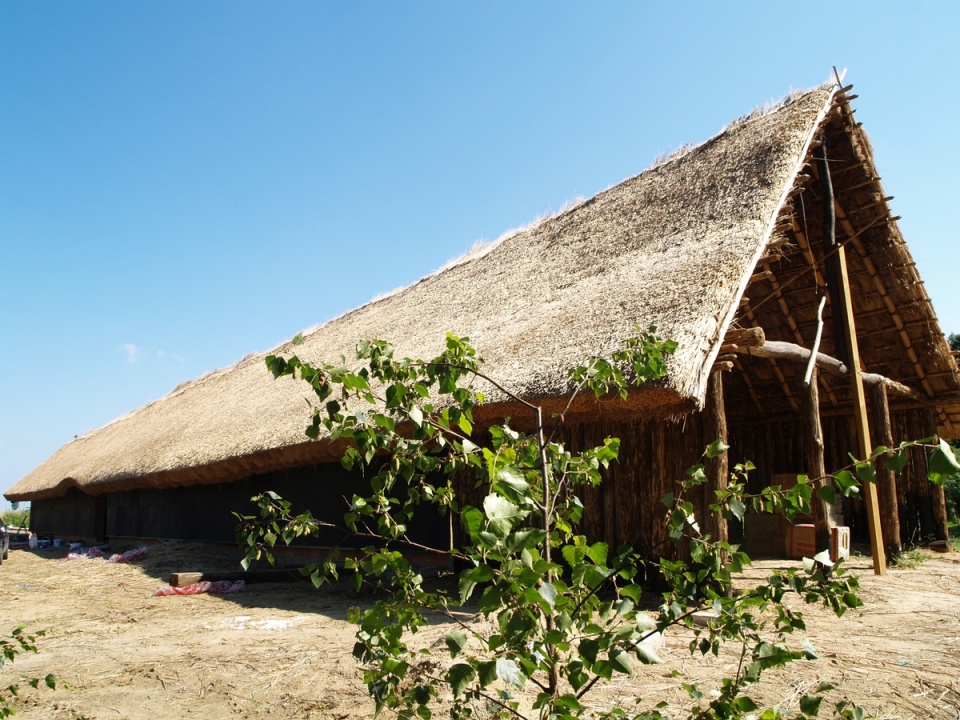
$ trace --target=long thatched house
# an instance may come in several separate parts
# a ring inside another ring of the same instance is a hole
[[[599,489],[586,497],[585,531],[596,537],[654,548],[660,536],[658,501],[713,438],[727,437],[733,462],[749,458],[757,467],[750,480],[757,488],[787,473],[820,474],[844,466],[870,433],[874,446],[934,435],[953,438],[960,428],[960,375],[880,183],[867,136],[854,118],[849,89],[833,85],[791,95],[774,108],[742,117],[715,137],[556,215],[489,245],[429,277],[305,333],[297,355],[312,361],[349,356],[359,338],[391,339],[402,356],[429,357],[441,349],[446,331],[469,337],[487,360],[487,370],[522,396],[559,408],[569,392],[566,370],[591,356],[611,351],[640,323],[679,343],[664,382],[634,391],[626,402],[582,397],[567,418],[566,441],[581,446],[615,435],[622,439],[622,458]],[[264,366],[264,352],[198,379],[66,445],[4,494],[10,501],[32,501],[32,529],[40,534],[109,539],[162,538],[232,541],[235,523],[230,511],[247,509],[251,494],[268,488],[334,517],[360,479],[341,470],[330,444],[305,439],[305,389],[291,381],[274,381]],[[879,525],[888,548],[919,538],[946,538],[944,493],[926,482],[925,456],[917,451],[896,480],[879,473]],[[859,503],[847,503],[844,520],[862,537],[877,521]],[[491,390],[484,416],[523,418],[522,411]],[[770,529],[749,519],[730,533],[761,544]],[[445,542],[446,529],[438,533],[426,522],[419,532],[426,541]],[[814,344],[819,343],[812,383],[803,379]],[[726,470],[721,464],[710,468],[714,484],[723,484]],[[290,354],[291,345],[270,351]]]

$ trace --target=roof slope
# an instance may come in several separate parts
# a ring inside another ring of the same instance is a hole
[[[376,337],[392,340],[401,356],[429,357],[441,350],[446,331],[469,337],[487,361],[487,370],[525,397],[561,396],[567,391],[566,370],[591,356],[608,352],[633,333],[633,324],[656,325],[660,334],[679,343],[660,397],[683,408],[702,404],[705,383],[722,336],[736,314],[740,298],[768,241],[819,125],[834,102],[834,90],[821,88],[791,96],[775,109],[740,120],[710,140],[617,185],[583,203],[505,239],[401,291],[375,301],[308,332],[296,354],[309,361],[350,356],[358,339]],[[301,389],[296,382],[275,382],[263,365],[263,352],[187,384],[168,395],[66,445],[5,494],[11,500],[59,495],[76,484],[93,493],[133,486],[165,486],[218,481],[282,466],[278,453],[284,450],[288,466],[303,443],[307,415]],[[288,343],[270,352],[293,352]],[[504,399],[490,392],[492,402]]]

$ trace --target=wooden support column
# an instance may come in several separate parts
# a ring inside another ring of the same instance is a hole
[[[825,142],[816,151],[824,203],[824,245],[827,269],[828,287],[832,299],[834,331],[838,344],[838,358],[847,361],[850,371],[859,458],[868,458],[872,452],[861,371],[856,328],[850,293],[849,278],[843,246],[836,243],[834,200]],[[878,575],[886,574],[886,561],[880,529],[880,518],[875,486],[871,483],[865,483],[862,489],[866,504],[874,572]]]
[[[819,411],[819,393],[816,368],[814,370],[810,382],[805,384],[802,419],[804,439],[804,445],[808,475],[813,482],[814,490],[818,491],[826,474],[822,428]],[[829,549],[831,544],[831,506],[815,494],[811,501],[811,508],[815,525],[816,547],[818,552]]]
[[[930,490],[934,539],[949,541],[949,521],[946,504],[945,491],[943,485],[937,486],[927,480],[927,484]],[[936,435],[937,429],[937,418],[935,408],[927,406],[924,410],[926,425],[930,430],[924,436]]]
[[[713,371],[708,379],[704,417],[704,440],[710,444],[717,439],[727,445],[728,437],[724,400],[722,371]],[[728,457],[726,452],[716,457],[707,459],[705,465],[708,480],[704,487],[704,510],[718,499],[714,491],[726,489],[728,484]],[[705,513],[704,525],[706,531],[715,541],[728,542],[729,536],[727,521],[721,512]]]
[[[884,548],[890,558],[896,558],[902,551],[897,491],[896,474],[886,467],[886,456],[876,459],[876,473]],[[886,386],[882,383],[870,385],[871,402],[878,443],[890,448],[894,446],[887,392]]]
[[[934,536],[936,540],[949,540],[949,518],[946,505],[945,491],[943,486],[936,486],[931,483],[931,499],[934,528]]]

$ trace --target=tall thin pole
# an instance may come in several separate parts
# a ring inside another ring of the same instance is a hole
[[[835,336],[844,352],[838,353],[849,366],[859,455],[860,460],[868,459],[872,451],[868,422],[854,315],[851,301],[848,270],[843,246],[837,243],[835,233],[835,213],[833,189],[828,163],[825,142],[822,142],[816,152],[824,205],[824,242],[829,274],[828,289],[831,294]],[[866,504],[874,570],[876,575],[886,574],[886,561],[881,532],[878,500],[875,484],[864,482],[863,491]]]
[[[711,442],[718,440],[726,444],[728,440],[728,432],[725,408],[722,371],[716,370],[711,373],[708,381],[704,417],[704,441]],[[705,463],[708,481],[704,486],[704,512],[710,504],[717,502],[716,492],[726,490],[728,486],[728,457],[725,452],[715,457],[707,459]],[[727,522],[720,510],[705,514],[705,528],[714,542],[729,542],[729,534]]]

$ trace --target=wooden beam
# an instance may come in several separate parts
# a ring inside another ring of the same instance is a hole
[[[872,453],[863,383],[860,373],[860,358],[844,247],[836,243],[835,232],[834,199],[825,143],[816,152],[824,199],[824,238],[828,269],[828,287],[833,301],[835,332],[840,343],[837,347],[846,351],[842,356],[849,363],[851,371],[851,390],[854,401],[854,416],[857,433],[859,456],[862,460]],[[886,574],[886,562],[880,526],[879,508],[874,484],[869,482],[862,485],[866,504],[874,571],[876,575]]]
[[[811,351],[794,343],[782,341],[766,341],[762,346],[749,348],[746,354],[753,356],[786,360],[804,364],[808,362],[811,356]],[[845,364],[834,358],[823,353],[817,353],[816,360],[817,366],[833,375],[842,377],[847,375],[847,368]]]
[[[759,327],[752,327],[741,329],[732,329],[728,330],[724,338],[723,345],[736,345],[741,348],[761,346],[765,341],[765,335],[763,329]]]
[[[794,343],[782,341],[766,341],[763,345],[747,349],[746,354],[753,356],[792,361],[805,364],[809,362],[811,351]],[[860,376],[863,383],[869,386],[880,384],[887,388],[888,392],[900,396],[915,399],[920,399],[922,394],[910,387],[879,374],[860,371]],[[849,378],[850,374],[849,369],[846,364],[837,359],[823,353],[816,353],[816,364],[818,368],[836,377]]]
[[[916,390],[908,386],[886,377],[875,373],[869,373],[861,371],[860,376],[865,385],[869,386],[882,385],[888,393],[894,394],[903,397],[915,399],[922,399],[923,395]]]

